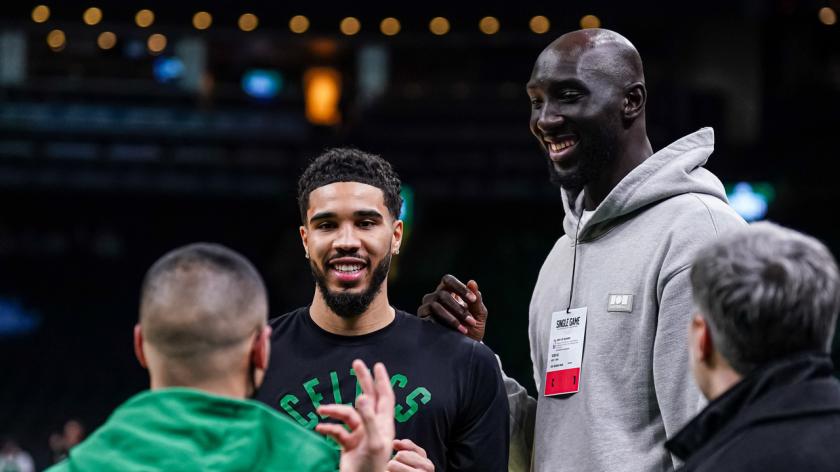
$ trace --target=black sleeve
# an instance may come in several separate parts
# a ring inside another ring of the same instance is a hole
[[[508,470],[509,435],[509,415],[508,402],[502,378],[496,358],[492,351],[483,344],[475,343],[472,350],[468,373],[464,387],[464,401],[455,426],[452,442],[447,452],[448,470],[492,472]]]

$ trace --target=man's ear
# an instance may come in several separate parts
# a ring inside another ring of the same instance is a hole
[[[396,219],[393,226],[392,241],[392,250],[394,254],[398,254],[401,246],[404,229],[404,223],[402,220]]]
[[[308,233],[306,227],[303,225],[299,227],[299,230],[302,244],[305,251],[305,256],[308,260],[309,256],[308,243]]]
[[[148,369],[147,361],[143,349],[143,336],[141,326],[138,322],[134,328],[134,349],[135,355],[138,361],[142,367]]]
[[[702,315],[698,313],[693,316],[691,324],[691,348],[696,360],[708,363],[711,359],[714,353],[714,348],[711,331],[708,324]]]
[[[268,366],[270,357],[271,326],[265,325],[259,332],[255,339],[251,354],[254,367],[261,370],[266,370]]]
[[[253,377],[254,387],[259,388],[262,384],[265,377],[265,373],[268,367],[270,358],[270,350],[271,328],[267,324],[258,333],[254,340],[250,354],[250,360],[254,370]],[[252,391],[249,395],[253,395]]]
[[[643,113],[646,103],[647,92],[644,83],[640,82],[636,82],[626,87],[622,110],[624,119],[629,120],[633,120]]]

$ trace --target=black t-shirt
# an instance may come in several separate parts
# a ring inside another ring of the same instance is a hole
[[[357,357],[371,367],[376,362],[383,362],[388,369],[396,397],[395,416],[397,439],[410,439],[425,449],[437,470],[494,472],[507,470],[508,456],[509,415],[506,393],[495,356],[489,348],[460,334],[398,310],[394,321],[380,330],[360,336],[341,336],[330,333],[317,326],[309,315],[309,307],[304,307],[272,320],[271,355],[269,370],[256,398],[285,414],[310,430],[322,419],[315,412],[317,405],[335,403],[351,404],[360,392],[351,365]]]

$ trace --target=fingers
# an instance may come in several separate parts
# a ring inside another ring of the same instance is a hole
[[[386,472],[416,472],[417,470],[416,468],[409,466],[399,462],[395,459],[391,459],[393,460],[389,461],[386,467]]]
[[[341,446],[343,450],[347,450],[355,448],[361,439],[361,434],[357,432],[362,423],[362,419],[357,411],[352,407],[348,405],[342,405],[335,404],[322,406],[317,409],[318,414],[336,419],[342,421],[349,427],[351,431],[347,431],[341,424],[323,423],[316,425],[316,431],[332,438]]]
[[[376,394],[373,379],[371,374],[365,363],[359,359],[354,360],[352,365],[353,369],[356,373],[357,380],[363,393],[371,397],[375,398]]]
[[[426,451],[421,447],[409,439],[395,439],[393,443],[393,449],[397,451],[411,451],[416,453],[425,458],[427,455]]]
[[[410,440],[406,439],[393,441],[393,448],[398,451],[397,453],[388,464],[386,470],[392,472],[408,472],[421,471],[430,472],[434,471],[434,465],[427,457],[425,450]]]
[[[317,413],[320,415],[330,417],[344,423],[354,432],[362,422],[360,415],[354,408],[348,405],[336,404],[330,404],[328,405],[323,405],[317,408]]]
[[[456,300],[456,295],[446,292],[442,292],[436,301],[447,311],[453,315],[459,320],[465,321],[470,325],[474,325],[475,320],[471,319],[470,313],[468,310],[468,305],[462,301],[460,297]]]
[[[467,329],[456,316],[450,312],[439,302],[435,301],[428,305],[432,312],[432,314],[439,323],[446,325],[466,335]],[[443,294],[443,298],[451,298],[448,293]]]
[[[326,436],[330,437],[334,440],[341,446],[342,450],[352,450],[357,446],[360,438],[359,437],[348,432],[343,426],[337,424],[321,423],[316,426],[315,431]]]
[[[374,373],[375,375],[374,384],[376,399],[376,412],[379,414],[389,414],[393,416],[395,401],[395,395],[390,381],[390,377],[384,364],[377,362],[374,366]],[[391,422],[394,420],[391,417]]]
[[[475,302],[475,294],[468,290],[466,285],[450,274],[447,274],[442,277],[441,283],[442,287],[456,294],[470,302]]]
[[[484,304],[482,295],[478,288],[478,283],[471,279],[466,285],[475,296],[475,302],[469,304],[468,307],[469,312],[478,320],[483,321],[487,318],[488,312]]]
[[[434,472],[434,464],[426,458],[417,458],[417,461],[410,463],[403,462],[400,460],[406,460],[405,456],[398,459],[396,457],[406,453],[400,453],[387,463],[386,472]]]
[[[366,438],[367,449],[368,453],[376,455],[383,454],[383,463],[387,460],[387,456],[390,451],[390,446],[393,436],[387,438],[382,435],[377,420],[377,414],[374,407],[373,399],[365,394],[361,394],[356,401],[356,407],[361,417]]]

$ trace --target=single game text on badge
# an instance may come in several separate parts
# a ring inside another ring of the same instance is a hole
[[[563,310],[552,313],[550,337],[548,345],[547,364],[544,393],[547,396],[574,393],[579,392],[582,358],[585,334],[587,307],[581,307],[568,310]]]

